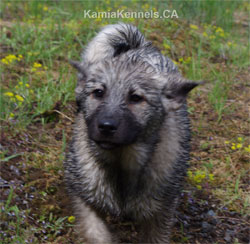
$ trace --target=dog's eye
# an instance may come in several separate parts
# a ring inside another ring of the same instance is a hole
[[[129,101],[132,103],[139,103],[143,101],[145,99],[141,96],[136,94],[131,94],[129,97]]]
[[[175,97],[173,95],[169,94],[167,94],[166,97],[168,99],[173,99]]]
[[[93,92],[94,97],[97,98],[102,98],[104,95],[104,91],[100,89],[95,89]]]

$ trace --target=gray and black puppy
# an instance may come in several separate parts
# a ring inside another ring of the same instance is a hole
[[[77,221],[78,231],[82,239],[88,243],[106,243],[119,242],[105,221],[105,216],[110,215],[121,219],[130,217],[139,227],[140,243],[169,243],[173,217],[178,200],[188,164],[190,147],[190,132],[186,101],[186,95],[198,84],[183,78],[171,60],[163,56],[134,26],[123,23],[105,26],[89,44],[83,53],[81,62],[72,61],[72,65],[78,70],[78,81],[76,89],[76,98],[78,110],[74,127],[74,135],[64,164],[65,172],[65,179],[69,194],[72,200]]]

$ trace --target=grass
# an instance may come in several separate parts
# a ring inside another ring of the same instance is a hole
[[[247,191],[247,184],[249,153],[249,120],[246,107],[247,95],[246,85],[248,77],[249,57],[248,33],[246,23],[250,7],[249,3],[242,1],[220,1],[220,8],[217,1],[172,1],[168,3],[148,1],[113,1],[105,0],[96,5],[96,1],[48,1],[44,2],[38,1],[2,1],[0,13],[1,21],[0,54],[1,70],[0,118],[3,131],[1,138],[1,168],[7,174],[2,176],[8,183],[7,189],[3,188],[2,218],[4,223],[9,223],[12,227],[3,231],[3,243],[24,243],[31,240],[35,243],[47,242],[64,243],[71,239],[71,223],[68,219],[73,219],[69,211],[64,212],[61,203],[64,196],[61,192],[62,172],[62,162],[74,115],[74,90],[76,82],[75,72],[68,63],[69,59],[79,60],[81,51],[100,28],[107,24],[121,21],[135,24],[164,54],[172,59],[187,79],[206,81],[204,85],[192,92],[189,101],[189,111],[193,126],[193,149],[191,167],[188,176],[188,182],[194,193],[205,192],[219,202],[218,211],[225,208],[245,216],[249,214],[249,197]],[[117,19],[83,18],[84,9],[95,11],[158,11],[161,15],[166,8],[171,11],[175,10],[180,18],[154,19],[139,19],[131,18]],[[22,171],[17,177],[20,182],[11,182],[13,168]],[[10,186],[21,183],[25,186],[20,192]],[[189,238],[185,237],[182,225],[181,240],[189,243]],[[29,203],[24,205],[17,199],[24,199]],[[35,196],[27,199],[26,194]]]
[[[10,2],[3,2],[5,11],[20,11],[16,18],[22,21],[11,24],[11,32],[7,28],[3,28],[3,34],[1,38],[3,45],[7,48],[6,53],[10,53],[10,55],[16,55],[16,59],[5,62],[9,55],[2,58],[2,66],[3,72],[10,72],[13,68],[17,66],[21,67],[15,77],[7,77],[10,79],[8,88],[12,90],[16,88],[13,98],[3,96],[1,100],[2,107],[8,109],[2,111],[2,119],[7,119],[11,116],[17,116],[18,123],[29,123],[36,117],[53,108],[58,100],[64,104],[73,99],[73,88],[75,84],[75,77],[69,71],[67,60],[70,58],[78,57],[79,52],[94,34],[85,27],[89,24],[91,28],[93,25],[89,19],[82,19],[81,11],[74,11],[78,5],[82,6],[82,3],[75,3],[70,7],[67,2],[57,6],[52,2],[48,2],[47,6],[40,2],[30,1],[32,2],[18,4],[15,6]],[[203,16],[204,22],[198,26],[191,23],[190,28],[185,28],[180,21],[166,19],[162,26],[168,28],[170,33],[177,29],[181,34],[185,35],[188,30],[190,33],[189,38],[183,42],[183,49],[187,46],[187,50],[180,50],[180,45],[175,49],[175,40],[168,40],[174,47],[171,51],[184,52],[185,57],[177,53],[173,56],[168,50],[171,57],[177,61],[191,79],[206,79],[217,80],[221,73],[216,71],[216,65],[211,65],[210,70],[213,72],[208,77],[204,77],[202,69],[207,68],[201,61],[205,62],[205,57],[213,59],[226,59],[232,62],[237,58],[237,64],[247,65],[247,47],[243,48],[238,46],[236,41],[231,39],[231,35],[222,28],[229,30],[228,22],[232,23],[232,15],[235,8],[239,8],[239,4],[233,1],[233,4],[223,3],[228,14],[226,16],[227,22],[224,23],[225,16],[220,19],[221,13],[214,3],[208,6],[208,2],[198,1],[190,3],[184,2],[178,10],[185,16],[194,17],[193,14],[198,16],[204,9],[208,8],[207,16]],[[218,114],[219,121],[225,105],[225,101],[227,97],[225,89],[217,89],[221,82],[228,82],[222,77],[223,81],[216,82],[213,90],[210,95],[210,100]],[[140,20],[135,20],[142,30],[146,29],[147,22]],[[125,11],[129,10],[132,6],[127,3],[126,5],[120,5]],[[91,2],[84,2],[84,9],[91,9]],[[96,26],[106,24],[108,20],[101,22],[95,18]],[[29,17],[20,9],[22,4],[29,12]],[[149,11],[151,5],[145,3],[141,8]],[[206,23],[216,21],[219,18],[218,22],[222,27]],[[116,9],[108,7],[104,3],[103,10]],[[67,11],[62,11],[63,4],[67,6]],[[24,86],[31,84],[33,89],[28,89]],[[21,81],[25,85],[17,86]],[[238,50],[245,55],[238,55]],[[10,91],[4,87],[3,92]],[[17,96],[22,100],[26,101],[17,100]],[[154,23],[160,23],[159,19]],[[192,46],[198,46],[194,50]],[[17,58],[19,54],[23,58]],[[7,14],[3,11],[2,16]],[[173,8],[177,8],[174,3]],[[162,47],[162,42],[158,44]],[[191,63],[191,67],[186,64]],[[189,11],[195,9],[195,12]]]
[[[8,243],[12,244],[21,243],[38,243],[39,239],[35,236],[39,233],[43,235],[43,241],[46,241],[48,239],[55,239],[58,234],[60,234],[63,229],[69,226],[73,226],[69,223],[67,223],[67,217],[54,217],[52,212],[47,219],[45,215],[40,215],[38,220],[36,222],[40,224],[41,226],[34,228],[29,226],[26,219],[29,214],[30,210],[20,210],[17,205],[11,205],[11,201],[13,197],[13,188],[10,188],[10,192],[7,200],[4,207],[2,207],[1,212],[2,219],[3,223],[8,217],[8,226],[3,224],[2,237],[3,243]]]

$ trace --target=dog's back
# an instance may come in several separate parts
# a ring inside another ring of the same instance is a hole
[[[138,56],[148,62],[161,72],[178,72],[178,70],[171,60],[166,57],[162,56],[158,49],[152,46],[151,42],[145,40],[144,36],[141,33],[136,27],[126,24],[120,23],[118,24],[105,26],[94,38],[87,46],[82,55],[82,62],[86,64],[90,64],[94,63],[117,56],[123,53],[130,51],[132,56],[136,53],[137,57]]]

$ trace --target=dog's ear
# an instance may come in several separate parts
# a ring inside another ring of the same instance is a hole
[[[170,77],[172,78],[168,78],[166,83],[165,83],[162,91],[162,95],[163,99],[162,99],[164,106],[167,110],[176,110],[180,108],[186,100],[186,98],[189,92],[194,88],[200,84],[199,82],[190,81],[185,79],[181,77]]]
[[[80,94],[83,90],[86,79],[86,73],[82,63],[81,63],[77,61],[69,60],[69,62],[72,66],[78,70],[78,79],[76,89],[75,88],[76,95]]]
[[[81,72],[83,68],[80,62],[72,60],[69,60],[69,62],[72,66],[73,67],[76,69],[80,72]]]

